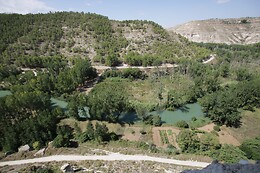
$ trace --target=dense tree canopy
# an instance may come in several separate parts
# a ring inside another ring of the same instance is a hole
[[[113,79],[115,80],[107,80],[97,85],[90,93],[88,99],[89,97],[89,102],[91,118],[94,119],[102,120],[106,120],[114,122],[118,120],[120,114],[125,111],[127,110],[127,103],[128,99],[127,98],[128,96],[120,80]]]

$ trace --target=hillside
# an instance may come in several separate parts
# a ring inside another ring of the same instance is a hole
[[[259,152],[260,148],[259,128],[260,94],[260,43],[245,45],[232,45],[213,43],[195,43],[178,34],[166,30],[154,22],[148,21],[119,21],[111,20],[104,16],[89,13],[57,12],[58,13],[20,15],[16,14],[0,14],[0,150],[0,161],[17,160],[33,158],[37,150],[41,149],[44,156],[73,154],[84,155],[92,155],[99,160],[90,160],[83,166],[92,169],[96,172],[104,170],[95,170],[103,165],[106,171],[115,170],[123,164],[123,172],[135,171],[143,163],[142,169],[153,172],[149,170],[175,170],[175,165],[170,165],[165,168],[159,164],[155,165],[146,159],[136,164],[135,160],[114,161],[110,167],[107,161],[102,161],[95,156],[114,152],[126,155],[136,154],[156,157],[171,158],[182,160],[196,160],[205,162],[214,159],[228,163],[236,163],[241,159],[260,160]],[[55,162],[51,162],[50,171],[62,166]],[[18,172],[40,172],[32,165],[32,169]]]
[[[156,23],[149,21],[119,21],[109,20],[107,17],[95,14],[87,13],[61,12],[56,13],[19,15],[20,14],[0,14],[0,19],[1,23],[0,30],[0,61],[7,62],[13,62],[16,64],[21,64],[18,59],[24,59],[29,57],[61,55],[65,57],[76,57],[89,58],[94,62],[106,63],[106,65],[113,66],[125,61],[124,56],[131,52],[137,56],[149,55],[146,63],[133,63],[136,65],[151,65],[154,63],[161,63],[165,62],[172,63],[183,57],[188,58],[196,58],[200,60],[211,53],[208,50],[197,46],[189,42],[185,38],[173,33],[169,34],[168,32]]]
[[[208,43],[215,43],[238,44],[251,44],[260,42],[260,17],[254,18],[248,18],[226,19],[215,19],[203,20],[193,21],[171,28],[167,30],[172,31],[180,34],[190,40],[190,41]]]

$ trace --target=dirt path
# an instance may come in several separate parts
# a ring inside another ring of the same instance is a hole
[[[151,161],[155,162],[172,164],[179,165],[195,167],[205,167],[209,165],[211,163],[202,162],[177,160],[173,159],[168,159],[164,158],[154,157],[142,155],[125,155],[117,153],[111,153],[108,155],[94,155],[90,156],[74,155],[56,155],[38,158],[21,160],[9,161],[4,162],[0,162],[0,166],[11,165],[17,165],[33,163],[51,162],[56,161],[75,161],[92,160],[96,160],[115,161]]]
[[[104,66],[100,65],[101,66],[93,66],[93,68],[96,68],[98,70],[104,70],[113,68],[120,69],[133,68],[146,69],[161,68],[169,68],[178,67],[178,65],[168,64],[163,64],[160,66],[145,66],[147,67],[141,66],[135,66],[125,65],[112,67],[108,66]]]
[[[205,61],[203,61],[203,64],[206,64],[210,62],[215,59],[215,55],[213,55],[211,54],[209,59]]]

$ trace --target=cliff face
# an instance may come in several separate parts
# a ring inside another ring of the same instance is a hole
[[[255,43],[260,42],[260,17],[255,18],[248,18],[226,19],[213,19],[197,21],[193,21],[168,29],[169,31],[173,31],[185,37],[190,40],[195,42],[214,43],[238,44],[251,44]]]
[[[243,161],[237,164],[223,164],[213,161],[210,165],[205,168],[204,168],[201,170],[187,170],[180,173],[259,173],[260,167],[260,163],[258,162],[255,164],[250,164]]]

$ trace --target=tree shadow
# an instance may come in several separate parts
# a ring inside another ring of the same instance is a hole
[[[118,120],[118,121],[121,125],[126,124],[130,125],[129,126],[134,124],[136,122],[140,120],[141,120],[137,115],[136,113],[125,113],[121,115],[120,116]]]
[[[186,106],[181,106],[183,107],[178,108],[179,110],[186,113],[190,111],[189,110],[190,108]]]
[[[70,141],[70,148],[78,148],[79,145],[77,141]]]

